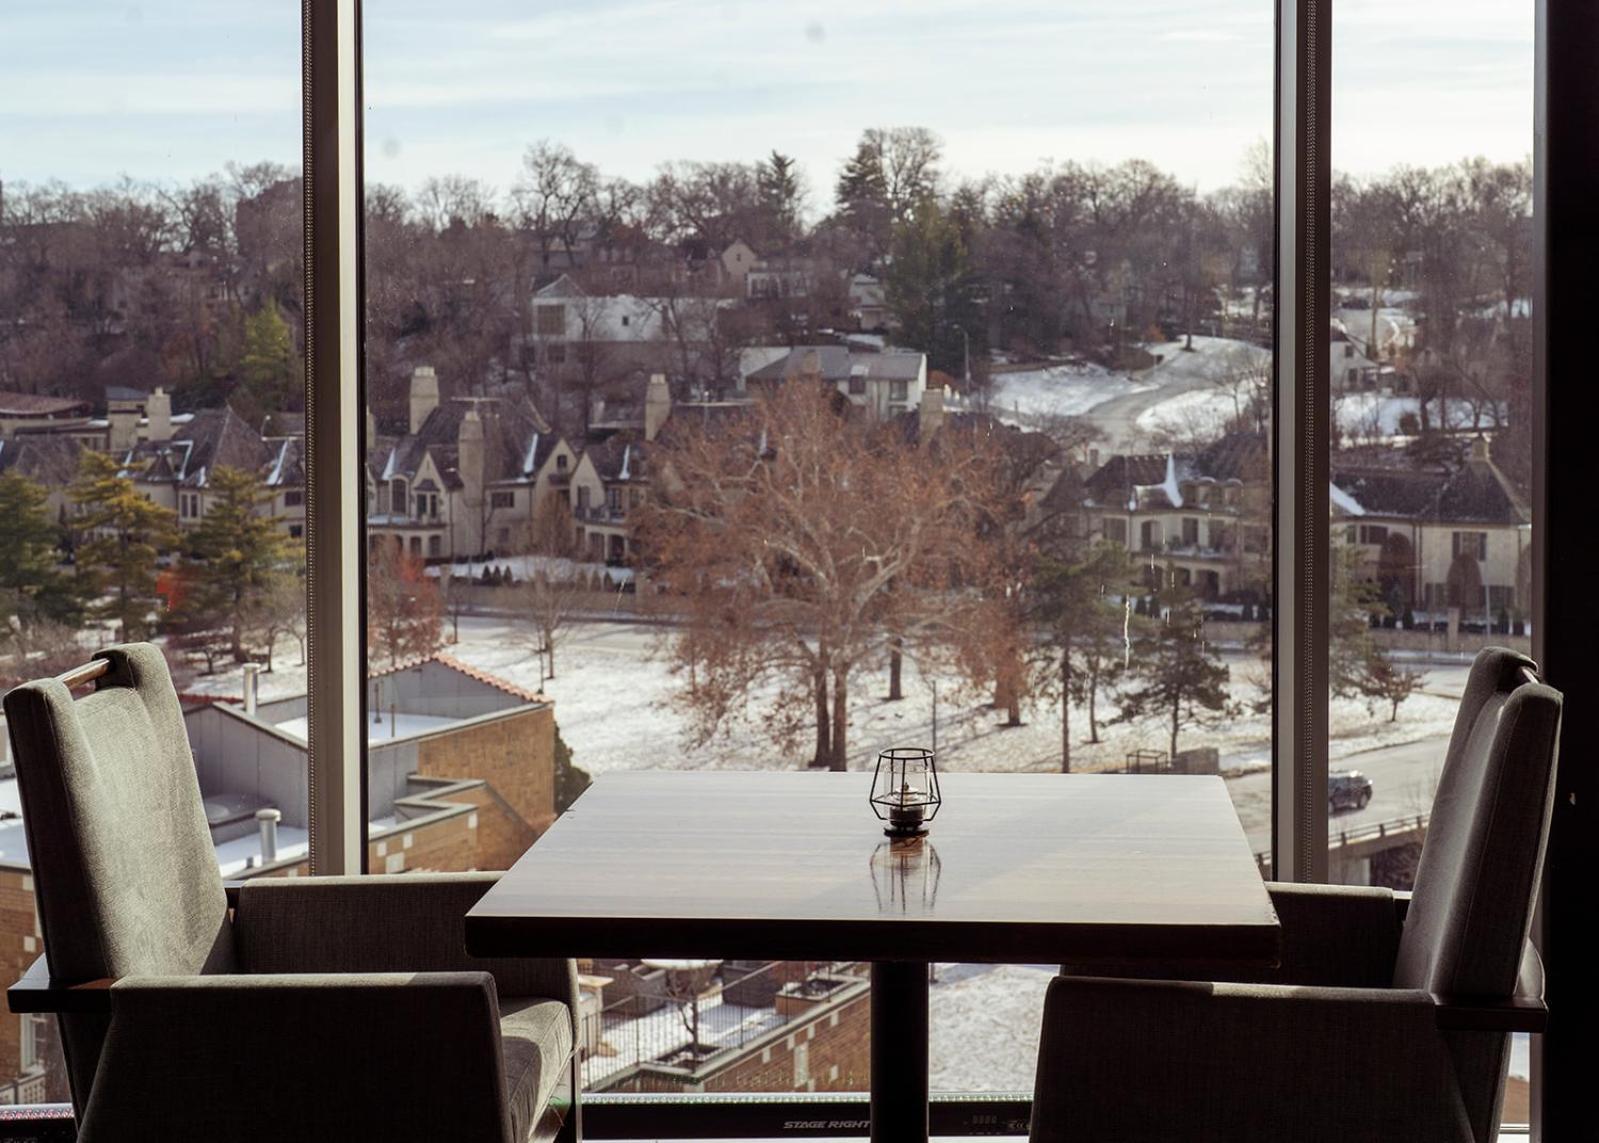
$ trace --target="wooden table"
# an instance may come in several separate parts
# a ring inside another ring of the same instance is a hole
[[[477,955],[871,960],[871,1099],[874,1141],[927,1139],[927,965],[934,961],[1091,964],[1157,962],[1202,977],[1207,967],[1270,965],[1277,955],[1280,928],[1222,779],[1196,776],[941,774],[945,802],[924,841],[890,843],[867,803],[871,775],[803,772],[724,773],[651,771],[602,775],[466,916],[467,949]]]

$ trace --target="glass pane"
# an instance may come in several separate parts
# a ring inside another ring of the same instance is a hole
[[[423,778],[437,801],[477,800],[478,845],[447,859],[490,868],[507,865],[596,772],[636,768],[836,768],[866,774],[884,747],[931,746],[950,770],[1224,772],[1261,850],[1268,835],[1270,486],[1272,6],[1254,1],[1205,4],[1178,19],[1156,4],[942,4],[914,15],[902,4],[722,4],[693,14],[615,3],[523,9],[477,0],[449,13],[406,0],[367,3],[368,464],[373,731],[401,761],[374,778],[372,816],[387,831]],[[674,972],[636,960],[585,962],[596,1019],[585,1039],[587,1083],[611,1090],[861,1090],[866,1082],[862,966],[746,962]],[[932,993],[935,1088],[1028,1091],[1047,966],[938,965]],[[805,1057],[757,1068],[769,1031],[821,1012],[854,1031],[811,1041]],[[805,458],[810,481],[745,492],[752,460]],[[485,713],[538,726],[509,744],[449,722]],[[418,858],[388,843],[375,868],[411,869]],[[914,544],[893,536],[896,521],[922,524]],[[727,527],[681,527],[685,509]],[[482,693],[481,709],[445,698]]]
[[[1532,282],[1533,12],[1526,8],[1487,3],[1390,5],[1354,0],[1334,9],[1331,384],[1335,436],[1331,443],[1332,551],[1329,874],[1332,881],[1410,889],[1471,657],[1486,644],[1530,651],[1531,483]],[[1525,1036],[1511,1053],[1503,1116],[1505,1123],[1526,1123],[1528,1063]]]
[[[52,4],[21,0],[6,7],[0,85],[0,562],[0,689],[73,666],[107,643],[149,639],[163,648],[180,695],[220,869],[229,878],[285,871],[305,862],[306,776],[304,748],[269,727],[286,706],[304,714],[304,633],[299,18],[292,6]],[[8,755],[0,775],[0,879],[8,903],[0,918],[9,982],[43,952],[14,769]],[[68,1099],[55,1023],[43,1018],[8,1016],[0,1023],[0,1104]],[[275,852],[264,855],[258,810],[277,813]]]

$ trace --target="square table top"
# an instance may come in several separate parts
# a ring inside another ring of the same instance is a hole
[[[941,773],[943,803],[924,840],[890,841],[868,802],[871,773],[647,771],[603,774],[466,915],[467,949],[477,956],[689,957],[864,960],[1270,965],[1276,961],[1280,927],[1223,780],[1212,776]]]

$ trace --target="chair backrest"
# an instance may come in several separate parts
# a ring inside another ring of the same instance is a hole
[[[1486,648],[1476,658],[1458,714],[1438,786],[1395,966],[1394,986],[1458,995],[1502,997],[1513,993],[1542,868],[1554,794],[1554,776],[1562,701],[1559,692],[1538,682],[1531,659],[1503,648]]]
[[[93,692],[75,701],[63,682],[49,678],[19,686],[4,696],[46,955],[53,979],[75,981],[140,974],[188,974],[231,970],[233,951],[225,897],[179,704],[162,652],[147,643],[109,648],[97,656],[111,663]],[[88,1017],[62,1024],[75,1103],[83,1105],[103,1034]]]

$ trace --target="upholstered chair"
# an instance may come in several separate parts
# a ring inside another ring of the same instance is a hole
[[[1451,737],[1410,898],[1379,888],[1270,884],[1283,935],[1278,967],[1221,981],[1168,979],[1179,973],[1145,969],[1078,975],[1067,965],[1047,993],[1031,1129],[1034,1142],[1115,1139],[1124,1143],[1277,1143],[1281,1141],[1492,1143],[1496,1135],[1511,1032],[1543,1029],[1542,971],[1529,935],[1551,813],[1562,698],[1538,681],[1530,659],[1493,647],[1478,654]]]
[[[17,687],[5,699],[46,955],[9,994],[13,1010],[57,1013],[81,1138],[87,1143],[148,1140],[465,1141],[515,1143],[577,1134],[575,1059],[576,972],[570,960],[475,960],[464,953],[463,915],[494,881],[495,874],[261,878],[224,890],[177,697],[160,650],[146,643],[109,648],[87,668]],[[93,691],[75,699],[67,684],[93,676]]]

